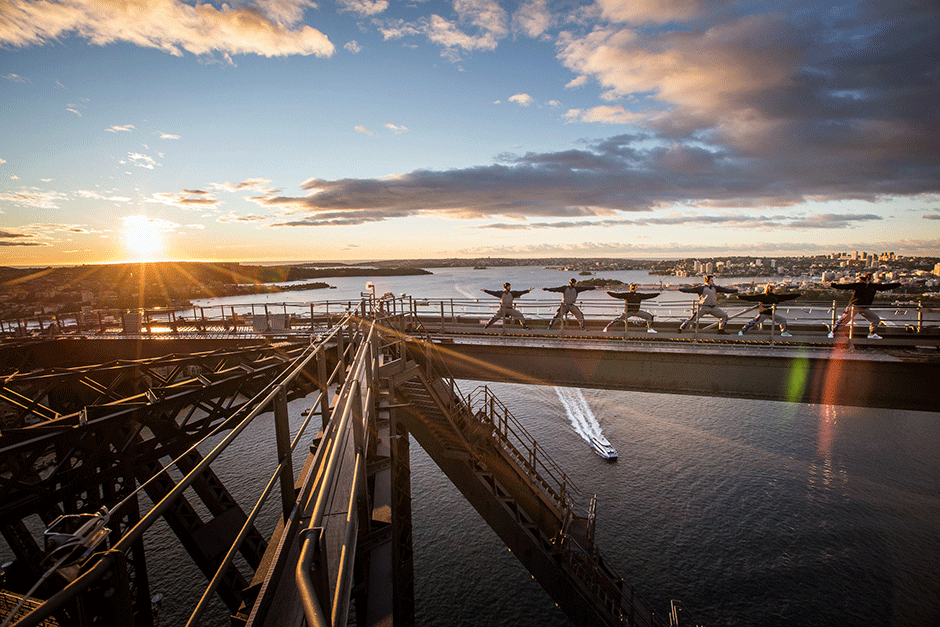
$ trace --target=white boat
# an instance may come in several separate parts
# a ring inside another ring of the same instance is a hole
[[[606,439],[601,436],[591,437],[590,444],[591,442],[592,447],[599,456],[611,462],[618,460],[618,454],[614,448]]]

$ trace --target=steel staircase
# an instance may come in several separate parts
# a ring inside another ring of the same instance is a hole
[[[434,360],[426,345],[413,344],[408,350],[408,361],[400,366],[404,375],[392,387],[399,416],[422,447],[576,625],[619,625],[656,626],[664,623],[636,598],[632,589],[606,563],[594,543],[595,499],[585,498],[488,389],[480,388],[464,399],[453,381],[434,373]],[[587,511],[583,515],[575,512],[579,500]]]

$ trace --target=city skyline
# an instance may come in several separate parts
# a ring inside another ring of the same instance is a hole
[[[0,265],[69,265],[147,260],[257,261],[358,260],[470,257],[616,257],[651,259],[735,256],[780,257],[858,251],[940,257],[940,83],[940,6],[927,0],[758,3],[732,0],[434,1],[343,0],[320,3],[292,0],[196,4],[179,0],[11,0],[0,9]]]

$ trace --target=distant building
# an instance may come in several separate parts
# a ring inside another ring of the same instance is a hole
[[[935,275],[940,276],[940,263],[938,263],[934,266],[933,273]]]

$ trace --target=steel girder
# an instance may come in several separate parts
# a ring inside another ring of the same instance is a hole
[[[192,445],[217,428],[226,428],[226,421],[255,394],[283,372],[307,345],[298,343],[275,346],[251,347],[95,365],[12,373],[0,380],[0,407],[4,408],[0,441],[0,530],[16,555],[19,569],[33,582],[41,575],[40,560],[43,552],[24,521],[36,515],[47,525],[58,515],[90,511],[125,500],[120,508],[111,512],[111,536],[120,538],[140,517],[135,492],[138,484],[157,476],[145,489],[155,503],[174,486],[161,460],[176,459],[180,472],[187,473],[202,459]],[[164,516],[200,569],[210,577],[220,559],[218,537],[233,537],[247,516],[211,470],[204,471],[192,486],[211,518],[204,522],[190,503],[181,498]],[[136,625],[152,625],[145,556],[141,542],[130,552],[118,578],[127,580]],[[234,611],[241,603],[246,580],[232,567],[219,589],[220,598]],[[250,568],[257,568],[267,546],[263,537],[252,528],[240,551]],[[303,397],[317,386],[315,376],[299,376],[289,390],[289,398]],[[74,621],[88,610],[77,606],[63,610],[63,618]],[[47,593],[60,582],[45,585]]]

